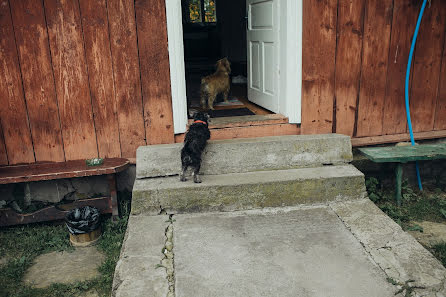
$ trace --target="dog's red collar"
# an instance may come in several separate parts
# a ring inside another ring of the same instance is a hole
[[[196,120],[192,123],[201,123],[206,125],[208,124],[204,121],[198,120]]]

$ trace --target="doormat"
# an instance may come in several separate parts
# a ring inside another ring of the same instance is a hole
[[[241,116],[252,115],[256,115],[252,111],[247,108],[241,108],[237,109],[230,109],[216,110],[210,111],[210,115],[212,118],[223,117]]]
[[[223,101],[215,103],[214,102],[214,106],[243,106],[244,104],[235,97],[232,98],[227,101],[228,102]]]

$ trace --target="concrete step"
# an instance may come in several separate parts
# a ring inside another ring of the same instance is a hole
[[[291,206],[302,204],[320,203],[329,201],[355,199],[365,197],[364,175],[352,165],[338,165],[333,166],[265,171],[202,176],[203,183],[195,184],[191,179],[186,182],[180,182],[178,176],[158,178],[137,179],[134,185],[132,203],[132,214],[159,214],[163,209],[169,213],[177,213],[215,211],[227,211],[251,209],[268,207]]]
[[[203,174],[218,174],[285,169],[321,166],[325,164],[344,164],[352,161],[352,153],[350,137],[337,134],[328,134],[326,135],[302,135],[280,136],[244,139],[217,140],[209,142],[203,156],[203,160],[201,169]],[[181,168],[180,151],[183,145],[181,142],[176,144],[156,145],[139,147],[137,151],[136,170],[136,178],[142,178],[175,175],[179,173]]]

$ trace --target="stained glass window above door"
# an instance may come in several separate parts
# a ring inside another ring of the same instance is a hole
[[[217,21],[216,12],[216,0],[188,0],[189,18],[190,23],[214,23]]]

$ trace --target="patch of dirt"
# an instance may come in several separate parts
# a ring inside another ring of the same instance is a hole
[[[85,294],[78,296],[81,297],[99,297],[98,293],[94,290],[89,290],[91,291],[87,291]]]
[[[24,278],[24,282],[37,288],[44,288],[49,286],[54,283],[64,283],[64,284],[88,280],[99,276],[99,273],[97,269],[102,263],[105,258],[103,254],[99,252],[95,246],[88,247],[76,248],[74,252],[53,252],[41,255],[36,258],[33,265],[27,271]]]
[[[417,231],[406,231],[410,234],[418,241],[423,245],[428,246],[432,246],[439,243],[446,242],[446,223],[439,223],[427,221],[420,222],[412,222],[412,225],[417,225],[423,228],[423,232]]]

